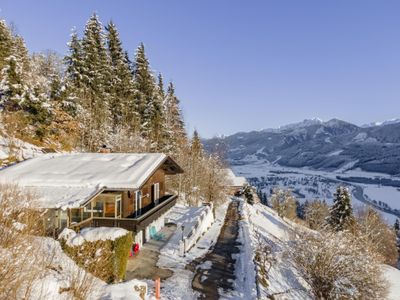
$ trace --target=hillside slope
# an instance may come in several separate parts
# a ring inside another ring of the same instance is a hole
[[[25,142],[18,138],[9,136],[5,132],[0,130],[0,168],[16,162],[22,161],[26,159],[34,157],[43,153],[44,152],[43,148],[34,145],[27,142]]]
[[[307,284],[298,273],[293,263],[284,252],[289,249],[289,243],[293,236],[292,234],[294,229],[302,229],[302,226],[280,218],[274,210],[264,205],[259,203],[252,205],[244,203],[243,208],[244,219],[249,225],[248,231],[251,241],[250,247],[254,253],[261,240],[272,248],[272,266],[269,272],[269,286],[264,286],[259,284],[258,294],[259,298],[264,299],[272,294],[276,294],[274,299],[313,299]],[[394,268],[383,264],[385,277],[387,278],[389,285],[389,291],[388,300],[396,300],[400,299],[400,270]]]

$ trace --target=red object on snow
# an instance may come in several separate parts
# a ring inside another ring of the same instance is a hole
[[[133,252],[136,253],[138,252],[140,247],[138,243],[135,243],[133,246]]]

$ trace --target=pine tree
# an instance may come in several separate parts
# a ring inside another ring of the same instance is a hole
[[[79,39],[77,34],[75,30],[73,30],[70,41],[68,44],[69,49],[69,53],[64,59],[66,66],[66,77],[74,87],[78,88],[82,87],[83,83],[82,76],[83,78],[83,57],[81,40]]]
[[[83,100],[85,93],[85,86],[83,81],[84,67],[83,57],[82,42],[79,38],[75,30],[72,31],[70,43],[68,43],[69,50],[69,54],[64,58],[64,62],[66,66],[65,79],[61,86],[65,86],[60,88],[65,92],[64,99],[62,103],[62,107],[66,112],[75,117],[78,111],[82,111],[81,108],[83,104]]]
[[[394,228],[397,234],[400,235],[400,223],[399,219],[396,219],[394,226]]]
[[[201,157],[203,154],[203,147],[198,133],[197,130],[194,130],[193,136],[191,142],[191,155],[195,158]]]
[[[30,65],[30,60],[29,53],[24,40],[21,36],[15,36],[14,39],[14,45],[13,52],[15,56],[19,59],[22,68],[23,74],[27,75],[29,74],[31,70]]]
[[[163,77],[161,73],[159,73],[158,76],[158,92],[162,102],[162,105],[164,105],[165,99],[165,95],[164,86]]]
[[[4,20],[0,20],[0,71],[7,64],[6,59],[8,59],[12,52],[13,47],[14,43],[13,38],[11,31]]]
[[[134,106],[134,97],[135,93],[134,86],[133,77],[131,72],[129,59],[126,52],[123,50],[118,31],[114,23],[110,22],[106,28],[107,32],[107,39],[108,53],[110,58],[111,66],[110,98],[110,106],[113,122],[113,127],[116,128],[127,125],[133,119],[137,120],[136,110]]]
[[[102,25],[96,14],[94,14],[88,21],[86,25],[82,42],[82,50],[83,66],[82,71],[83,75],[82,79],[86,89],[84,98],[82,98],[82,106],[87,109],[88,115],[83,117],[86,130],[84,138],[84,145],[90,150],[97,150],[100,145],[107,144],[108,136],[111,131],[111,117],[109,107],[110,102],[109,95],[109,84],[111,77],[110,70],[110,63],[107,54],[105,37]]]
[[[339,186],[335,194],[335,198],[332,207],[330,208],[330,212],[328,222],[335,231],[341,231],[347,228],[352,222],[354,218],[352,208],[351,201],[348,189],[342,186]]]
[[[2,68],[0,74],[1,81],[0,84],[0,103],[3,108],[9,111],[14,111],[22,109],[32,98],[31,89],[28,85],[27,79],[29,70],[29,55],[22,38],[18,36],[12,36],[11,31],[3,20],[0,24],[0,43],[1,51],[0,55]]]
[[[181,143],[185,143],[187,139],[185,128],[179,101],[175,94],[175,90],[174,85],[170,82],[167,89],[167,93],[165,97],[164,107],[165,111],[165,118],[166,132],[170,141],[171,148],[170,152],[175,152]]]
[[[151,118],[154,113],[153,109],[154,109],[153,101],[155,90],[155,83],[154,78],[151,72],[149,62],[146,56],[145,51],[144,45],[142,42],[137,49],[135,55],[135,61],[133,70],[135,85],[137,91],[136,96],[136,105],[138,109],[139,114],[141,117],[141,123],[145,131],[149,128],[151,122]],[[145,137],[149,133],[145,132]]]
[[[23,104],[28,98],[27,92],[27,88],[24,83],[22,77],[22,69],[20,61],[14,56],[10,56],[5,60],[5,64],[1,72],[0,93],[0,103],[2,107],[8,111],[15,111],[21,109]]]
[[[254,203],[254,199],[252,191],[252,188],[248,185],[247,184],[244,188],[244,194],[245,198],[249,204],[253,205]]]

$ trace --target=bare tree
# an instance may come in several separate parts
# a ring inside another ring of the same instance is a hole
[[[276,189],[275,188],[270,198],[270,202],[271,202],[273,208],[277,211],[279,216],[281,217],[285,217],[291,219],[295,219],[296,217],[296,200],[294,196],[292,194],[290,190]]]
[[[52,253],[43,253],[39,245],[35,236],[43,234],[44,228],[40,220],[40,213],[35,208],[34,194],[24,191],[13,185],[0,185],[0,249],[1,253],[0,258],[0,299],[14,299],[25,298],[29,296],[31,289],[32,283],[37,280],[42,276],[45,269],[51,262],[52,258]]]
[[[315,233],[299,232],[296,239],[290,249],[289,254],[292,258],[299,272],[310,286],[314,295],[318,299],[384,299],[387,293],[387,284],[383,277],[377,255],[370,251],[362,239],[357,239],[350,233],[345,231],[336,233],[325,231],[320,233]]]
[[[322,201],[318,199],[315,200],[310,202],[309,203],[305,208],[305,219],[307,224],[311,229],[316,230],[320,230],[324,227],[326,223],[326,219],[329,215],[329,207],[325,201]]]
[[[365,207],[357,209],[356,222],[355,227],[353,230],[356,236],[365,240],[365,242],[371,250],[380,255],[382,262],[396,267],[398,256],[396,241],[396,234],[393,228],[389,227],[377,211],[370,207]]]

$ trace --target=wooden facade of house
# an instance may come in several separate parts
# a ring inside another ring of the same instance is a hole
[[[136,233],[145,231],[147,226],[157,219],[175,205],[177,200],[177,195],[166,194],[166,175],[172,175],[184,172],[170,157],[169,159],[155,169],[139,189],[123,189],[119,190],[111,189],[105,189],[100,193],[79,208],[73,208],[68,210],[68,219],[67,226],[78,231],[82,228],[89,227],[120,227]]]
[[[160,224],[157,219],[176,203],[177,195],[166,195],[166,176],[178,174],[183,172],[179,165],[167,155],[160,153],[50,153],[39,156],[0,170],[0,182],[7,184],[20,183],[20,186],[34,192],[38,197],[38,209],[45,212],[44,221],[46,228],[55,235],[67,227],[77,230],[89,226],[112,226],[121,227],[134,232],[144,231],[149,224]]]

